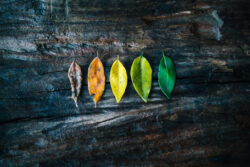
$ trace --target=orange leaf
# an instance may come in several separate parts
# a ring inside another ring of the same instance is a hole
[[[101,61],[97,56],[91,63],[89,66],[88,71],[88,86],[89,94],[91,95],[95,94],[95,96],[93,98],[96,106],[97,103],[100,99],[102,95],[105,88],[105,76],[104,69],[103,65]]]

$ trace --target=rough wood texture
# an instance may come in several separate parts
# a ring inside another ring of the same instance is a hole
[[[0,166],[158,166],[249,166],[249,144],[250,136],[249,131],[250,83],[250,59],[249,28],[250,4],[249,0],[173,0],[166,1],[132,0],[93,0],[89,1],[79,0],[0,0],[0,135]],[[118,53],[128,72],[133,60],[142,51],[153,67],[153,86],[147,105],[142,101],[133,88],[130,79],[124,96],[121,102],[117,104],[110,88],[109,80],[109,70]],[[87,89],[87,67],[98,51],[104,64],[107,81],[104,94],[96,109]],[[177,83],[171,100],[167,100],[160,90],[157,80],[157,74],[162,50],[175,61],[177,72]],[[74,58],[82,67],[84,84],[78,101],[79,109],[76,108],[72,99],[70,85],[67,75],[68,69]]]

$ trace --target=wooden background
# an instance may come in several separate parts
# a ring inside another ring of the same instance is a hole
[[[250,72],[250,0],[118,0],[0,0],[0,7],[0,166],[157,166],[178,166],[182,167],[191,166],[249,166],[249,144]],[[133,59],[138,56],[141,51],[149,61],[153,70],[153,82],[148,104],[144,103],[136,93],[130,80],[125,94],[120,104],[117,104],[110,88],[109,77],[110,67],[118,54],[129,74]],[[95,109],[92,99],[88,94],[87,83],[87,67],[98,51],[105,67],[106,79],[106,91]],[[171,100],[167,100],[160,90],[157,80],[157,74],[162,50],[175,61],[177,73],[177,83]],[[67,71],[74,57],[81,66],[84,76],[84,84],[79,100],[79,109],[76,108],[72,99],[70,85],[67,75]]]

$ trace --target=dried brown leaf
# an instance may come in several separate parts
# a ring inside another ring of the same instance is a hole
[[[76,106],[77,107],[78,107],[77,100],[81,90],[82,82],[82,73],[80,65],[74,61],[73,61],[68,71],[68,78],[69,78],[72,90],[72,97],[75,102]]]

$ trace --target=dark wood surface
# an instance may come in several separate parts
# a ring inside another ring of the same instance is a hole
[[[249,132],[250,84],[250,22],[249,0],[171,0],[167,1],[131,0],[21,0],[0,0],[0,166],[157,166],[249,166],[249,146],[250,136]],[[132,60],[142,52],[149,61],[153,70],[153,83],[148,103],[144,103],[136,93],[130,80],[125,94],[120,104],[117,104],[110,88],[109,79],[110,67],[118,54],[124,64],[129,75]],[[95,109],[92,99],[88,94],[87,83],[87,69],[90,62],[96,56],[97,50],[105,67],[106,79],[106,88],[103,96]],[[162,50],[173,59],[177,69],[177,81],[171,101],[167,99],[160,90],[157,80],[157,74]],[[67,71],[74,58],[80,64],[83,71],[83,89],[78,101],[79,109],[76,108],[71,97],[70,83],[67,77]]]

